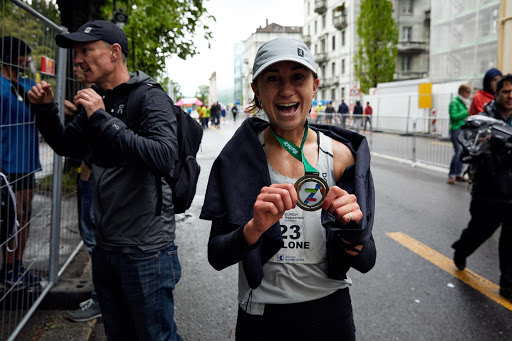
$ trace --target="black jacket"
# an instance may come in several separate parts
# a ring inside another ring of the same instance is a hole
[[[162,185],[161,176],[168,174],[172,167],[177,150],[177,122],[172,110],[172,100],[157,87],[149,89],[143,96],[140,117],[136,132],[126,126],[126,104],[131,91],[140,83],[155,83],[152,79],[143,72],[137,71],[128,81],[111,90],[105,90],[98,87],[93,88],[104,98],[105,110],[99,109],[88,119],[85,110],[81,111],[72,122],[64,127],[61,123],[56,104],[32,105],[33,111],[36,115],[36,124],[48,144],[60,155],[83,158],[90,148],[93,163],[94,199],[97,244],[105,249],[123,252],[136,252],[160,249],[169,245],[174,239],[175,224],[169,190],[166,185]]]
[[[508,201],[512,200],[512,156],[509,149],[494,143],[492,154],[476,161],[473,165],[472,188],[472,194],[492,200],[503,200]],[[479,115],[485,115],[499,120],[506,121],[500,113],[495,100],[484,106],[484,111]]]
[[[243,233],[243,228],[253,215],[253,206],[261,188],[271,184],[266,156],[256,134],[268,127],[268,123],[256,118],[249,118],[243,123],[215,161],[211,171],[204,203],[200,218],[213,221],[208,247],[208,258],[213,267],[219,271],[242,260],[249,286],[254,289],[260,285],[263,275],[262,267],[283,245],[282,235],[278,222],[266,231],[255,246],[251,247],[246,243]],[[343,226],[336,222],[334,216],[324,210],[322,214],[322,224],[327,231],[327,251],[328,277],[338,279],[344,279],[349,268],[353,267],[362,272],[367,272],[374,266],[376,255],[372,232],[375,203],[374,188],[370,168],[370,152],[365,138],[353,132],[332,126],[310,125],[312,129],[319,131],[347,145],[355,155],[356,163],[346,169],[337,185],[349,192],[355,194],[364,216],[359,224],[354,223]],[[347,256],[339,237],[356,244],[364,244],[364,252],[358,256]]]

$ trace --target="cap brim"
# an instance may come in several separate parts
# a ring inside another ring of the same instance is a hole
[[[60,34],[56,36],[56,43],[59,47],[64,48],[73,48],[75,43],[81,43],[95,41],[100,40],[99,38],[80,32],[75,32],[71,33],[65,34]]]
[[[284,61],[290,61],[295,62],[302,65],[316,74],[317,72],[316,68],[315,68],[302,58],[298,57],[294,58],[295,57],[287,57],[279,56],[279,57],[271,59],[258,68],[258,69],[254,75],[253,73],[253,81],[266,69],[270,66],[279,62]]]

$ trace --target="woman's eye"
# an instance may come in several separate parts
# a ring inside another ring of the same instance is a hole
[[[305,78],[304,74],[300,73],[296,74],[293,77],[294,80],[303,80]]]
[[[279,77],[274,75],[271,75],[267,77],[267,81],[271,82],[275,82],[279,80]]]

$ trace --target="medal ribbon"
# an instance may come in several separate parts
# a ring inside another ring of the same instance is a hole
[[[315,168],[311,166],[305,157],[303,151],[303,147],[307,138],[309,126],[307,119],[305,125],[305,130],[300,147],[298,147],[293,143],[289,141],[275,133],[272,127],[271,128],[274,135],[278,141],[283,147],[286,150],[295,158],[299,161],[303,163],[305,170],[305,174],[314,174],[318,175],[319,173]]]

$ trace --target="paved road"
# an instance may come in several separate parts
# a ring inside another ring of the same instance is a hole
[[[470,197],[466,184],[446,185],[446,174],[374,157],[372,164],[377,196],[374,234],[378,250],[377,265],[372,271],[364,275],[352,270],[348,273],[355,283],[351,289],[358,340],[512,340],[512,306],[506,303],[500,304],[488,297],[494,294],[492,284],[499,282],[498,239],[494,234],[468,261],[468,268],[476,273],[473,277],[456,271],[451,260],[452,252],[450,245],[457,238],[469,219],[468,209]],[[207,261],[206,247],[209,233],[209,223],[198,219],[211,164],[236,127],[228,122],[220,130],[206,129],[199,158],[202,167],[197,196],[186,216],[181,216],[177,234],[180,258],[183,268],[182,278],[176,290],[176,316],[180,334],[188,341],[207,341],[234,340],[237,304],[236,299],[238,269],[234,266],[219,272],[210,267]],[[476,278],[476,288],[469,286],[455,276]],[[490,288],[483,285],[485,278],[491,282]]]

